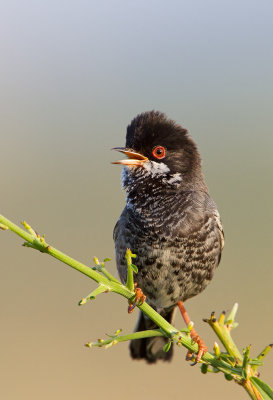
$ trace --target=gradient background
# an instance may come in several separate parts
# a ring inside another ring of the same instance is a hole
[[[124,205],[124,195],[120,189],[120,167],[109,164],[119,156],[109,151],[112,147],[124,144],[126,126],[137,113],[153,109],[162,111],[189,129],[200,149],[207,183],[221,213],[226,235],[226,244],[222,264],[206,292],[187,302],[187,309],[199,332],[211,348],[215,338],[203,319],[213,310],[230,309],[235,301],[239,302],[239,326],[233,335],[239,346],[253,344],[252,356],[273,340],[272,302],[272,238],[273,98],[272,5],[271,1],[128,1],[39,1],[11,0],[2,3],[0,28],[1,52],[1,104],[0,179],[1,213],[18,223],[24,219],[47,238],[50,244],[90,265],[93,255],[100,258],[113,257],[112,229]],[[0,232],[1,276],[0,286],[1,322],[1,374],[0,397],[6,400],[23,399],[71,399],[100,397],[115,399],[137,399],[180,398],[240,399],[246,396],[242,390],[219,375],[202,376],[198,367],[192,368],[184,361],[186,350],[176,348],[173,363],[151,366],[130,360],[126,343],[108,350],[84,348],[83,344],[123,327],[124,332],[132,332],[138,312],[127,316],[125,300],[113,294],[100,295],[96,301],[79,308],[76,303],[96,286],[82,275],[46,255],[21,247],[22,240],[9,232]],[[273,354],[269,354],[261,377],[273,386]],[[183,327],[182,319],[177,316],[176,327]],[[115,273],[113,261],[108,268]]]

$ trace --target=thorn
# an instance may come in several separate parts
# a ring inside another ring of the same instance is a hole
[[[8,230],[9,228],[6,226],[0,223],[0,229],[4,230]]]
[[[227,322],[231,323],[234,322],[236,314],[238,310],[238,303],[235,303],[228,317],[227,318]]]
[[[216,356],[217,357],[219,357],[221,353],[220,350],[219,346],[217,342],[215,342],[214,345],[213,349]]]
[[[257,358],[258,360],[262,360],[269,352],[273,347],[273,344],[270,344],[266,346],[263,350],[258,356]]]
[[[113,340],[113,341],[106,345],[105,348],[106,349],[107,349],[113,346],[119,342],[117,340]]]
[[[94,257],[93,259],[96,265],[100,265],[100,263],[97,257]]]
[[[191,320],[187,327],[189,331],[189,333],[188,331],[189,335],[192,330],[194,326],[194,322],[192,321]]]
[[[220,315],[219,319],[218,320],[218,321],[220,325],[224,325],[225,321],[225,312],[222,312]]]

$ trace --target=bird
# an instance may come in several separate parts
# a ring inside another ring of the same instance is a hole
[[[184,302],[202,292],[213,278],[215,269],[219,265],[224,244],[224,234],[220,216],[215,203],[210,196],[202,174],[201,157],[196,144],[186,129],[161,112],[152,110],[137,115],[127,127],[125,147],[113,148],[128,157],[112,163],[122,165],[122,186],[126,194],[126,204],[114,228],[115,255],[118,273],[124,285],[127,277],[127,267],[125,256],[127,248],[137,255],[138,273],[133,277],[137,282],[137,286],[145,294],[147,302],[171,324],[178,306],[187,325],[190,321],[184,306]],[[154,364],[157,360],[170,361],[173,355],[173,348],[166,352],[162,349],[169,340],[165,336],[133,340],[130,344],[130,351],[132,359],[142,359]],[[139,331],[158,328],[154,322],[148,319],[141,311],[135,331]],[[198,355],[195,359],[197,363],[207,350],[206,345],[192,328],[191,336],[199,345]]]

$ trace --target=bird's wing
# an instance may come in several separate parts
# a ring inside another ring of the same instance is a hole
[[[124,207],[123,211],[120,216],[118,220],[115,225],[113,232],[113,238],[116,243],[116,241],[119,235],[122,223],[122,221],[124,217],[126,211]]]
[[[217,209],[215,209],[214,216],[215,221],[219,232],[220,238],[221,247],[221,251],[223,250],[224,244],[224,232],[221,220],[220,215]]]

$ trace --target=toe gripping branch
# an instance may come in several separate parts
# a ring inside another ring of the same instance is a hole
[[[193,366],[197,364],[201,359],[206,352],[208,351],[207,347],[202,339],[196,332],[194,329],[191,329],[190,334],[191,337],[194,342],[198,344],[198,352],[196,357],[195,354],[188,351],[186,357],[186,361],[189,361],[194,359],[195,357],[195,361],[191,364]]]
[[[128,313],[132,313],[136,306],[138,305],[142,305],[146,299],[146,297],[143,293],[141,289],[137,287],[137,283],[134,283],[135,289],[134,288],[135,296],[134,300],[132,303],[129,299]]]
[[[196,356],[195,355],[195,354],[189,351],[187,352],[186,359],[187,361],[191,360],[195,357],[195,361],[190,365],[195,365],[200,361],[202,357],[207,351],[207,347],[204,342],[194,329],[193,330],[192,324],[186,310],[182,301],[179,301],[177,304],[181,313],[183,319],[187,326],[188,327],[190,327],[190,335],[193,341],[198,344],[198,352]]]

